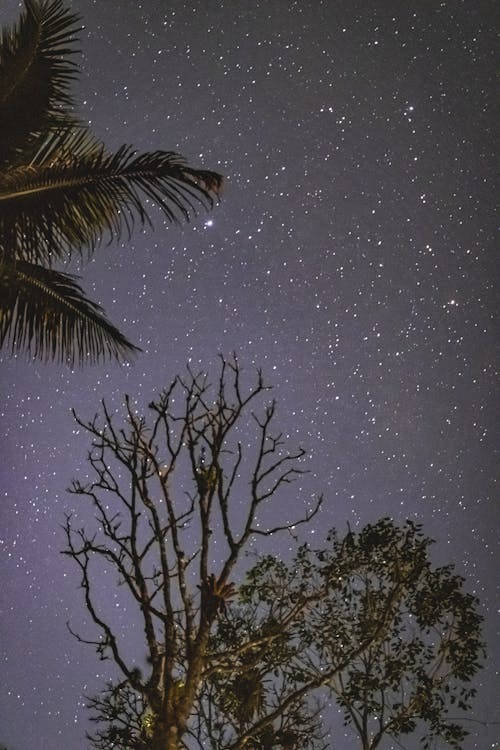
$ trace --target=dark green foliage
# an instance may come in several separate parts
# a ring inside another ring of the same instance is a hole
[[[220,624],[217,636],[233,651],[240,644],[242,675],[257,672],[265,694],[258,697],[261,705],[269,707],[276,700],[274,692],[279,685],[280,699],[309,685],[308,694],[317,687],[327,688],[344,710],[345,721],[359,735],[362,748],[374,750],[386,735],[396,738],[417,731],[425,748],[435,738],[457,748],[467,733],[458,721],[448,719],[450,708],[454,716],[468,710],[474,691],[468,683],[480,666],[483,649],[477,599],[464,591],[464,580],[453,572],[452,566],[433,568],[429,555],[431,540],[423,535],[420,526],[408,521],[402,528],[385,518],[356,534],[351,532],[342,537],[332,531],[327,548],[313,552],[306,546],[301,547],[291,567],[271,556],[264,557],[247,575],[247,582],[239,588],[241,607],[231,608],[229,620]],[[240,695],[229,680],[216,680],[221,709],[235,716],[233,704],[241,705]],[[242,644],[253,641],[261,646],[247,649]]]
[[[189,220],[199,206],[210,208],[221,190],[222,178],[217,173],[189,168],[182,157],[167,150],[137,155],[128,145],[110,154],[73,115],[70,86],[78,70],[71,57],[79,19],[65,8],[60,0],[26,0],[26,7],[17,26],[3,31],[0,41],[0,283],[10,293],[0,296],[0,346],[8,345],[12,352],[23,351],[37,358],[65,360],[68,364],[94,362],[105,357],[128,358],[136,349],[103,315],[99,306],[88,301],[75,281],[53,269],[54,262],[68,260],[74,253],[91,255],[104,237],[110,240],[130,235],[135,224],[151,223],[145,203],[152,202],[170,222]]]
[[[434,736],[457,748],[467,732],[458,724],[447,719],[450,708],[467,711],[474,693],[467,683],[479,668],[483,650],[477,599],[464,591],[464,579],[454,573],[452,566],[434,568],[428,552],[433,541],[424,536],[419,525],[408,521],[404,527],[398,527],[390,519],[383,519],[359,532],[340,539],[336,533],[331,534],[332,551],[317,553],[329,592],[319,627],[323,640],[316,643],[327,661],[340,664],[339,654],[349,650],[357,655],[331,679],[331,687],[345,713],[346,722],[351,723],[367,748],[376,748],[386,734],[395,737],[415,731],[420,732],[425,747]],[[333,638],[326,638],[321,626],[326,624]]]
[[[0,42],[0,163],[3,171],[6,166],[19,164],[20,159],[29,165],[46,133],[71,121],[72,99],[69,88],[77,73],[77,65],[67,57],[75,53],[72,44],[76,33],[79,29],[79,17],[63,7],[61,0],[44,1],[26,0],[24,10],[18,24],[11,29],[4,28]]]
[[[169,220],[189,219],[197,204],[212,205],[210,191],[219,190],[220,182],[214,173],[191,170],[176,153],[159,151],[138,156],[126,145],[111,155],[83,129],[67,128],[53,133],[44,143],[35,160],[28,166],[19,166],[0,177],[0,234],[7,247],[17,247],[17,256],[30,261],[39,260],[49,265],[56,259],[66,259],[74,250],[93,249],[107,232],[109,239],[120,237],[124,228],[130,237],[136,218],[141,225],[150,220],[143,202],[145,197],[161,209]]]
[[[4,264],[0,278],[0,292],[2,312],[0,316],[0,342],[10,335],[19,348],[28,350],[34,357],[55,359],[64,358],[72,364],[76,355],[81,364],[86,356],[93,360],[104,354],[119,358],[131,349],[131,345],[120,332],[105,319],[100,307],[86,298],[74,277],[42,266],[19,260],[14,264]],[[57,338],[52,334],[57,329]]]
[[[343,709],[345,721],[359,737],[362,750],[375,750],[384,740],[416,733],[425,749],[435,742],[458,749],[467,734],[456,716],[469,710],[474,691],[468,683],[480,666],[483,649],[477,599],[464,591],[464,580],[449,566],[433,567],[429,554],[432,541],[423,535],[420,526],[408,521],[402,528],[386,518],[357,532],[341,536],[331,531],[326,548],[314,551],[304,544],[290,566],[270,555],[262,558],[247,574],[245,582],[238,587],[238,601],[229,605],[226,615],[218,620],[206,654],[206,678],[198,695],[196,712],[198,731],[207,748],[228,748],[243,746],[252,750],[317,750],[328,747],[320,714],[322,704],[333,697]]]
[[[274,401],[257,411],[254,402],[268,390],[259,372],[253,386],[243,386],[237,359],[221,360],[220,372],[213,385],[204,372],[175,378],[141,417],[127,396],[124,423],[102,403],[102,413],[89,422],[77,418],[78,425],[92,437],[88,483],[75,482],[70,491],[91,503],[97,526],[89,531],[66,521],[67,555],[78,565],[86,607],[97,633],[88,637],[71,630],[81,642],[92,645],[101,659],[113,659],[124,680],[94,704],[96,722],[115,732],[114,741],[130,704],[121,700],[128,695],[139,697],[135,735],[120,742],[143,741],[140,732],[152,731],[156,749],[182,747],[187,736],[207,750],[324,750],[328,745],[320,711],[335,698],[365,750],[374,750],[389,736],[397,743],[403,735],[414,733],[426,744],[436,741],[458,748],[465,733],[457,716],[468,710],[474,693],[469,682],[479,668],[483,650],[477,600],[464,590],[464,581],[450,566],[435,567],[430,556],[431,542],[412,521],[399,527],[388,518],[341,536],[332,530],[322,550],[300,545],[290,564],[272,555],[263,556],[242,576],[241,572],[250,540],[295,530],[319,511],[321,499],[302,516],[268,529],[264,521],[269,501],[293,488],[293,480],[302,474],[303,449],[288,451],[273,425]],[[112,629],[101,606],[99,564],[107,571],[111,565],[144,621],[146,664],[141,671],[127,659],[126,631]],[[253,428],[244,447],[239,440],[241,422]]]

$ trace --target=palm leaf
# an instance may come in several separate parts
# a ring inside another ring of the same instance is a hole
[[[72,104],[69,87],[76,74],[77,66],[66,57],[75,52],[70,45],[77,27],[78,16],[62,6],[61,0],[25,0],[26,8],[16,25],[3,31],[0,38],[0,165],[19,163],[20,156],[28,164],[41,136],[45,137],[48,130],[69,122],[71,118],[68,111]]]
[[[93,363],[106,358],[124,359],[137,349],[102,315],[100,306],[87,299],[73,276],[19,260],[13,263],[6,262],[0,263],[0,347],[7,343],[13,352],[25,352],[38,359],[64,361],[73,367],[76,359],[78,364]]]
[[[55,257],[69,256],[74,249],[86,247],[92,251],[103,235],[119,238],[124,230],[130,236],[135,221],[151,223],[147,203],[157,204],[169,221],[189,220],[198,206],[211,207],[221,189],[222,177],[214,172],[194,169],[186,165],[185,160],[173,151],[156,151],[138,155],[127,145],[111,155],[83,129],[70,129],[51,136],[30,165],[12,169],[0,176],[0,234],[5,248],[16,248],[17,255],[27,260],[51,263]]]

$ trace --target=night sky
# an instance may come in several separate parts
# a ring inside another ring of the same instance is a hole
[[[172,149],[184,154],[191,165],[221,171],[227,178],[223,200],[215,210],[182,227],[168,226],[154,213],[155,230],[137,231],[131,241],[101,248],[83,272],[83,286],[142,352],[130,366],[113,363],[77,370],[5,356],[0,362],[2,439],[1,568],[1,646],[0,741],[11,750],[84,750],[86,719],[83,694],[94,694],[113,673],[110,662],[99,662],[92,649],[73,641],[64,624],[69,617],[76,628],[85,616],[76,568],[62,555],[64,514],[75,509],[78,499],[65,492],[73,476],[85,476],[88,438],[77,431],[69,408],[91,418],[103,397],[117,410],[128,392],[142,409],[188,363],[215,371],[217,354],[236,352],[247,373],[261,366],[278,402],[277,421],[294,446],[301,444],[311,452],[304,492],[325,492],[324,510],[303,538],[320,545],[329,526],[358,528],[383,516],[420,521],[435,540],[435,562],[454,563],[482,604],[490,658],[477,683],[479,693],[465,749],[494,748],[500,727],[474,721],[500,721],[494,690],[498,660],[498,499],[499,377],[498,266],[495,244],[495,132],[494,93],[495,6],[493,0],[414,1],[390,0],[198,0],[74,0],[70,5],[83,16],[81,76],[76,88],[80,114],[112,150],[128,142],[139,150]],[[131,638],[130,650],[144,651],[140,628],[127,627],[133,615],[116,604],[116,624]],[[334,707],[332,749],[353,750],[357,742],[345,736]],[[2,0],[2,24],[17,18],[18,0]],[[276,507],[274,521],[290,510]]]

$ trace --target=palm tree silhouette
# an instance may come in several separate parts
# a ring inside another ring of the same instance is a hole
[[[107,357],[125,359],[138,349],[105,317],[101,307],[86,297],[75,276],[55,269],[53,265],[67,260],[76,252],[82,259],[92,254],[103,238],[118,239],[125,233],[129,237],[135,224],[151,223],[145,203],[154,203],[171,222],[188,221],[200,206],[210,208],[221,192],[222,178],[218,173],[190,168],[182,157],[172,151],[156,151],[137,155],[128,145],[111,154],[74,115],[70,86],[78,71],[71,57],[80,18],[63,6],[62,0],[27,0],[18,23],[0,36],[0,345],[42,359],[54,359],[73,364],[93,363]]]

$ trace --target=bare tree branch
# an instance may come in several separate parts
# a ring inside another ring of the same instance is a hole
[[[85,604],[99,636],[86,637],[71,630],[80,641],[94,646],[101,658],[112,658],[123,673],[126,683],[140,694],[142,702],[154,715],[156,736],[163,738],[165,747],[181,747],[181,737],[188,731],[202,683],[214,671],[210,660],[222,667],[223,658],[209,648],[210,639],[235,589],[228,579],[252,538],[289,531],[311,519],[320,509],[321,499],[295,519],[265,527],[261,510],[276,498],[281,490],[304,472],[297,464],[306,455],[303,449],[288,451],[281,434],[272,435],[275,403],[265,404],[261,414],[249,410],[268,390],[259,371],[252,385],[244,385],[238,360],[220,358],[219,374],[213,386],[206,375],[188,369],[186,377],[176,377],[149,407],[150,417],[141,416],[127,395],[122,422],[102,401],[101,412],[88,422],[75,414],[76,423],[92,438],[88,459],[93,477],[87,485],[74,481],[69,492],[87,499],[96,512],[97,532],[74,528],[68,516],[65,526],[67,545],[64,551],[80,568]],[[141,613],[148,655],[144,678],[122,655],[117,636],[99,605],[98,578],[91,575],[90,560],[93,571],[100,561],[113,567]],[[254,428],[254,443],[245,449],[238,437],[239,427]],[[288,611],[291,618],[306,606],[303,602]],[[233,654],[233,661],[244,653],[243,649]],[[256,647],[265,643],[257,638]]]

